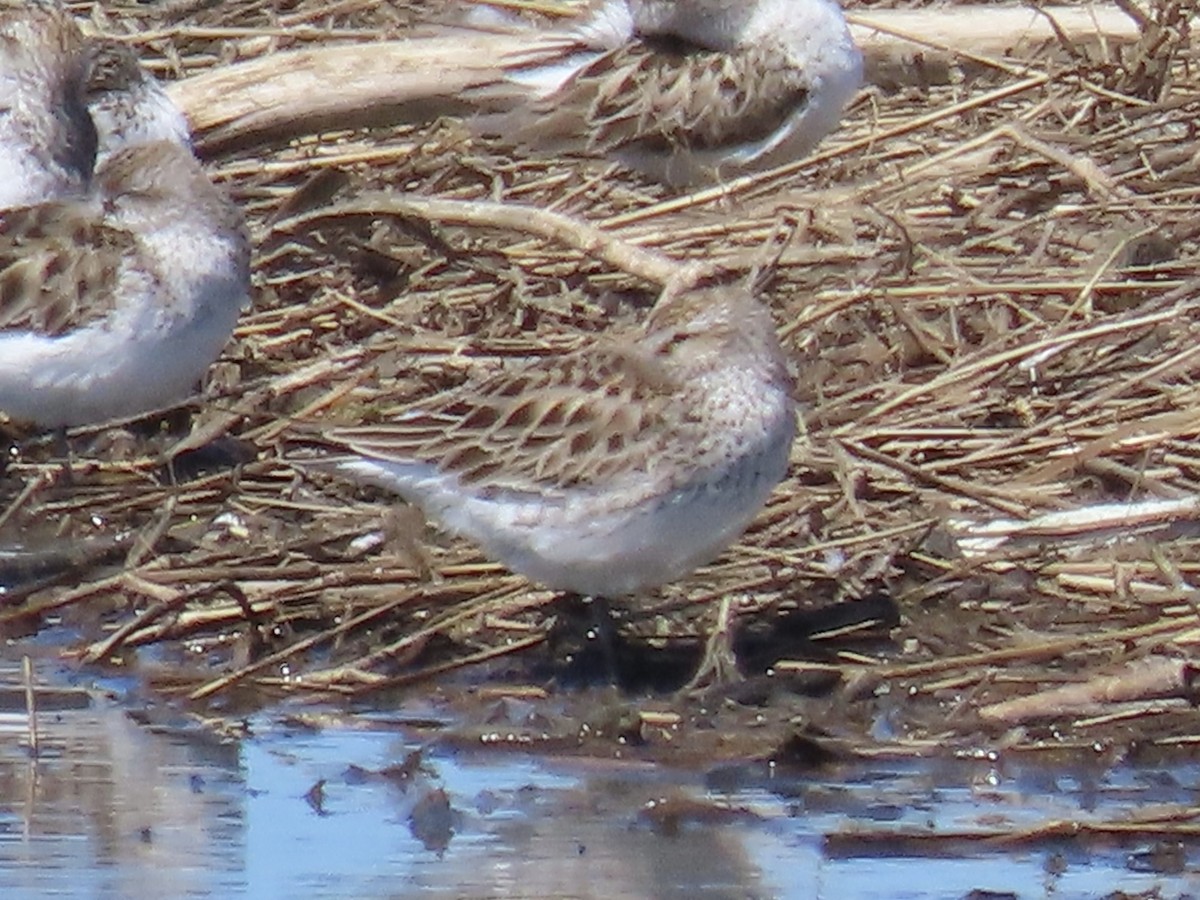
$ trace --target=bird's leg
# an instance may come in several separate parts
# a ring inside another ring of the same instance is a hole
[[[50,437],[53,452],[59,459],[62,483],[68,487],[75,487],[73,471],[73,452],[67,437],[67,426],[60,426],[53,430]]]
[[[619,638],[608,602],[605,598],[587,597],[573,593],[564,593],[555,602],[555,622],[551,629],[552,655],[556,661],[555,667],[569,683],[592,685],[599,683],[614,685],[619,683],[617,643]]]
[[[607,598],[591,597],[584,600],[591,612],[592,621],[586,632],[587,640],[596,642],[594,646],[598,647],[607,683],[615,685],[619,683],[619,671],[617,663],[616,644],[618,638],[611,607]]]
[[[726,684],[740,680],[740,674],[737,669],[735,655],[732,647],[733,599],[727,595],[722,598],[719,606],[716,623],[706,640],[704,654],[695,673],[683,689],[690,691],[716,684]]]

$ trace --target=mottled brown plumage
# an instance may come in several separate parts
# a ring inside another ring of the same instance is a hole
[[[533,107],[542,129],[539,139],[549,145],[556,139],[572,138],[578,129],[580,112],[573,100],[575,92],[588,105],[583,115],[591,127],[586,134],[587,150],[601,155],[638,154],[668,154],[678,150],[732,152],[745,143],[762,141],[778,130],[808,98],[809,83],[801,70],[777,65],[774,53],[751,48],[735,58],[723,52],[689,49],[663,41],[645,41],[604,54],[571,77],[555,97],[543,100]]]
[[[613,158],[658,180],[679,186],[765,167],[803,156],[835,126],[861,81],[861,59],[834,0],[608,0],[593,5],[592,14],[573,31],[574,43],[560,35],[547,37],[506,62],[514,82],[526,84],[536,95],[510,113],[480,117],[479,128],[533,150],[558,153],[577,151]]]
[[[0,213],[0,330],[22,329],[49,336],[60,335],[71,328],[86,326],[110,313],[115,305],[121,268],[134,262],[140,249],[131,233],[108,226],[96,214],[95,204],[83,200],[52,202]]]

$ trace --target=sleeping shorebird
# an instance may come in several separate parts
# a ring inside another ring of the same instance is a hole
[[[743,532],[785,473],[796,426],[791,381],[770,313],[744,288],[723,286],[670,291],[656,304],[642,330],[564,356],[540,360],[449,391],[406,409],[383,424],[332,429],[323,437],[346,454],[300,467],[334,467],[339,474],[383,487],[420,506],[434,521],[476,542],[487,555],[536,582],[555,589],[608,598],[631,594],[677,579],[718,555]]]
[[[62,107],[83,109],[93,146],[81,182],[19,206],[0,210],[0,414],[47,428],[91,424],[154,411],[186,398],[227,342],[249,292],[249,242],[241,213],[211,182],[192,153],[185,118],[127,47],[99,38],[80,46],[81,80],[72,83]],[[30,104],[24,109],[42,143],[28,143],[44,150],[60,107]],[[62,22],[64,35],[74,24],[55,13],[57,4],[37,3],[46,21]]]
[[[0,210],[83,192],[91,176],[96,149],[96,135],[82,98],[88,65],[83,38],[74,20],[58,3],[47,0],[0,0]]]
[[[579,26],[558,40],[557,60],[550,62],[533,45],[524,66],[517,59],[510,63],[510,80],[533,89],[537,98],[507,113],[480,116],[477,128],[536,150],[554,152],[578,150],[612,158],[659,181],[677,186],[763,169],[802,157],[838,125],[844,110],[862,82],[862,59],[835,0],[603,0]]]
[[[50,427],[92,424],[153,411],[186,398],[228,340],[249,291],[249,243],[240,211],[212,184],[189,149],[169,140],[119,150],[96,171],[91,193],[81,199],[52,202],[0,212],[0,410],[13,419]]]

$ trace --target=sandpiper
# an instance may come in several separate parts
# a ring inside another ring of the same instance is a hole
[[[88,60],[82,35],[73,18],[58,3],[47,0],[0,0],[0,210],[80,193],[91,178],[96,149],[96,133],[83,101],[84,82],[87,76]]]
[[[451,390],[403,410],[383,424],[331,429],[324,437],[345,454],[322,461],[350,478],[381,486],[420,506],[432,520],[474,541],[492,558],[546,587],[606,598],[633,594],[681,577],[718,555],[743,532],[785,473],[796,426],[790,375],[768,311],[744,287],[712,286],[665,292],[641,329],[561,357],[542,359]]]
[[[769,168],[804,156],[839,123],[845,108],[862,83],[862,59],[835,0],[602,0],[559,49],[558,62],[513,68],[511,77],[532,87],[537,98],[511,113],[481,117],[481,128],[534,149],[557,152],[578,150],[612,158],[659,181],[678,186]]]
[[[0,410],[12,419],[52,427],[94,424],[153,411],[186,398],[228,340],[249,291],[249,242],[240,211],[209,179],[189,149],[173,140],[131,146],[112,155],[96,172],[90,193],[79,199],[50,202],[0,212]]]

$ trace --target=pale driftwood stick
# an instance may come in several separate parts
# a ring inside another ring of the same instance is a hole
[[[1069,40],[1075,42],[1102,40],[1117,44],[1134,42],[1139,36],[1138,25],[1113,3],[1082,6],[1046,6],[1039,11],[1026,6],[960,6],[914,9],[875,10],[848,15],[856,42],[868,57],[916,44],[950,48],[978,56],[997,57],[1008,55],[1022,56],[1048,42],[1057,42],[1051,19]]]
[[[1094,541],[1110,540],[1115,536],[1125,536],[1163,530],[1200,519],[1200,500],[1187,496],[1182,498],[1154,499],[1136,502],[1095,504],[1074,509],[1051,512],[1028,520],[996,520],[978,523],[951,519],[949,526],[958,536],[957,547],[968,558],[988,555],[1010,542],[1027,546],[1049,544],[1061,547],[1089,540]]]
[[[23,677],[25,693],[29,749],[30,757],[37,758],[40,753],[40,744],[37,720],[37,698],[34,677],[34,669],[32,661],[28,655],[24,655],[22,659]]]
[[[530,50],[530,39],[504,34],[468,34],[450,38],[421,38],[403,41],[309,47],[279,52],[238,64],[223,66],[167,86],[170,95],[188,116],[198,147],[204,154],[260,143],[276,142],[325,131],[425,121],[444,115],[476,111],[478,104],[464,99],[471,90],[501,81],[497,60]]]
[[[988,721],[1014,725],[1030,722],[1098,714],[1110,709],[1115,705],[1140,701],[1179,698],[1191,701],[1195,696],[1196,669],[1185,660],[1157,657],[1132,663],[1119,672],[1091,678],[1086,681],[1060,687],[982,707],[979,711],[980,718]]]
[[[587,257],[604,262],[616,269],[662,287],[700,277],[698,267],[677,262],[659,253],[636,246],[580,219],[547,210],[520,204],[431,198],[382,192],[369,192],[330,207],[279,222],[275,227],[276,232],[287,233],[306,230],[319,222],[351,218],[391,216],[435,222],[446,225],[499,229],[546,239],[577,250]]]
[[[482,90],[503,83],[503,67],[559,60],[571,45],[558,38],[528,34],[460,32],[451,37],[420,37],[402,41],[311,47],[274,53],[251,61],[220,67],[169,86],[168,91],[189,117],[202,155],[333,130],[429,121],[439,115],[494,110],[520,101],[519,92]],[[1043,15],[1026,7],[943,7],[935,9],[882,10],[851,16],[854,34],[868,59],[894,64],[921,51],[925,59],[957,51],[973,57],[999,57],[1007,54],[1030,55],[1055,38],[1049,16],[1069,40],[1085,43],[1101,39],[1111,44],[1129,43],[1138,37],[1137,25],[1114,5],[1089,7],[1046,7]]]

